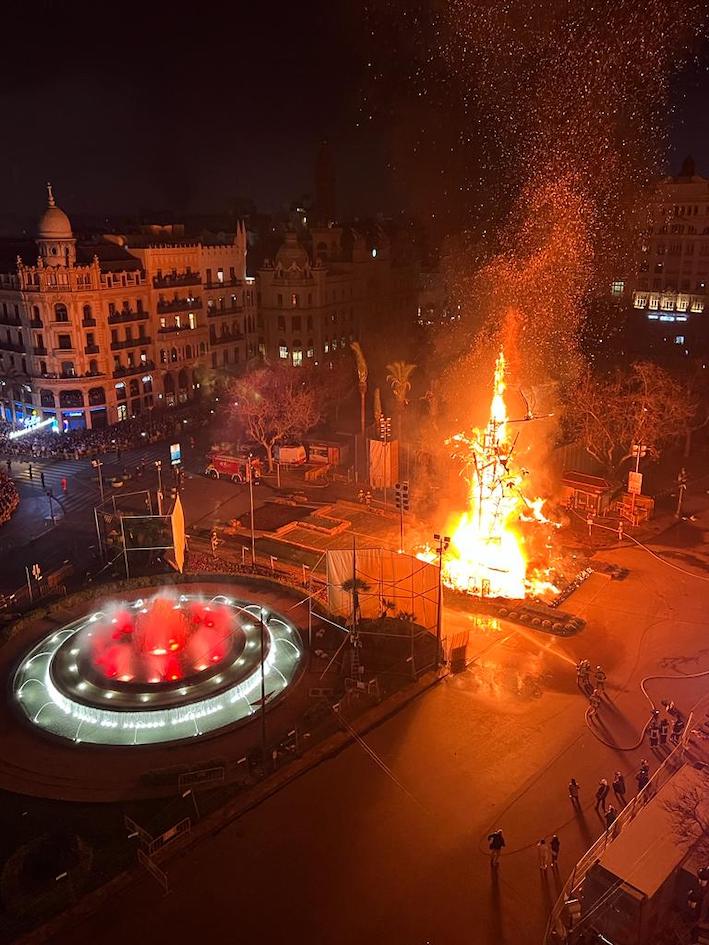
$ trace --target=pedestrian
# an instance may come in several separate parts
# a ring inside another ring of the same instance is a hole
[[[577,672],[577,683],[581,688],[585,688],[585,685],[587,681],[587,677],[585,671],[585,660],[580,660],[577,664],[576,668]]]
[[[593,716],[597,713],[600,706],[601,701],[600,696],[597,689],[594,689],[589,698],[589,717]]]
[[[548,869],[550,860],[549,853],[549,849],[544,838],[541,838],[537,845],[539,868],[545,871]]]
[[[659,728],[657,724],[653,721],[649,727],[649,740],[651,748],[657,748],[659,741]]]
[[[602,778],[599,782],[599,785],[596,792],[596,800],[595,809],[597,813],[600,806],[605,814],[606,808],[606,798],[609,792],[609,786],[606,779]]]
[[[606,679],[606,674],[600,665],[597,665],[595,672],[595,690],[601,695],[604,691]]]
[[[676,745],[678,743],[684,727],[684,721],[678,717],[673,724],[673,728],[671,738],[672,742]]]
[[[551,857],[551,864],[553,868],[558,868],[558,858],[560,850],[560,841],[557,835],[555,833],[551,839],[550,843]]]
[[[610,804],[606,812],[606,828],[608,829],[612,826],[615,821],[617,817],[617,813],[615,808]]]
[[[68,492],[68,481],[64,476],[61,480],[61,484],[62,492],[63,492],[65,496]]]
[[[624,776],[620,771],[616,771],[613,779],[612,786],[617,800],[621,802],[624,807],[627,802],[625,796],[626,790]]]
[[[709,866],[705,865],[698,869],[697,874],[700,894],[704,895],[709,885]]]
[[[687,902],[691,920],[695,921],[699,918],[701,905],[701,896],[693,889],[689,891]]]
[[[568,787],[568,793],[574,807],[580,806],[579,799],[579,789],[580,787],[575,778],[571,777]]]
[[[358,501],[360,504],[364,504],[365,498],[365,494],[363,489],[358,490]]]
[[[367,491],[365,495],[365,500],[366,506],[368,510],[371,509],[372,501],[372,495],[370,491]]]
[[[29,479],[33,481],[33,470],[32,463],[28,463],[28,471]]]
[[[647,768],[641,767],[636,775],[636,779],[638,787],[638,793],[642,791],[646,786],[649,782],[649,772]]]
[[[7,458],[6,463],[8,475],[11,473],[11,460]]]
[[[491,854],[491,866],[498,867],[501,851],[505,847],[505,842],[502,829],[499,829],[488,835],[489,847]]]
[[[661,745],[666,745],[669,732],[669,722],[667,718],[663,717],[659,725],[659,740]]]
[[[45,476],[44,471],[41,471],[40,476],[41,481],[41,485],[44,490],[45,487]]]

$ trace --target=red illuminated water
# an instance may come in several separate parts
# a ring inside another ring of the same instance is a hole
[[[175,682],[197,675],[218,664],[226,657],[232,646],[236,620],[234,613],[230,608],[217,602],[181,601],[171,597],[158,595],[139,609],[122,608],[109,613],[91,628],[90,662],[94,670],[102,677],[127,683],[157,684]]]

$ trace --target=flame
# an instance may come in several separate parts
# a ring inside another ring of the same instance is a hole
[[[493,394],[488,422],[484,430],[474,430],[470,436],[460,433],[451,438],[455,453],[469,471],[468,507],[454,522],[449,546],[443,556],[443,582],[456,590],[482,596],[524,598],[529,593],[535,596],[557,590],[545,574],[538,576],[529,574],[528,556],[518,522],[531,522],[559,527],[543,513],[544,498],[529,499],[524,496],[522,474],[515,471],[511,459],[513,448],[508,436],[509,419],[505,399],[507,365],[503,351],[499,352],[495,368]],[[428,547],[418,554],[423,560],[436,561],[436,551]]]

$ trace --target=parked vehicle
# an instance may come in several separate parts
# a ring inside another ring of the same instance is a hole
[[[224,453],[210,453],[208,465],[205,470],[205,475],[215,479],[228,479],[236,483],[248,481],[248,457]],[[260,459],[252,459],[252,464],[254,483],[258,482],[262,473],[262,465]]]

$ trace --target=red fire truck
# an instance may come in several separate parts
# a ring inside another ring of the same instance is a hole
[[[209,456],[209,461],[204,474],[215,479],[221,478],[229,479],[233,482],[248,482],[248,457],[219,452],[212,452]],[[252,458],[252,464],[254,483],[259,481],[261,474],[261,460]]]

